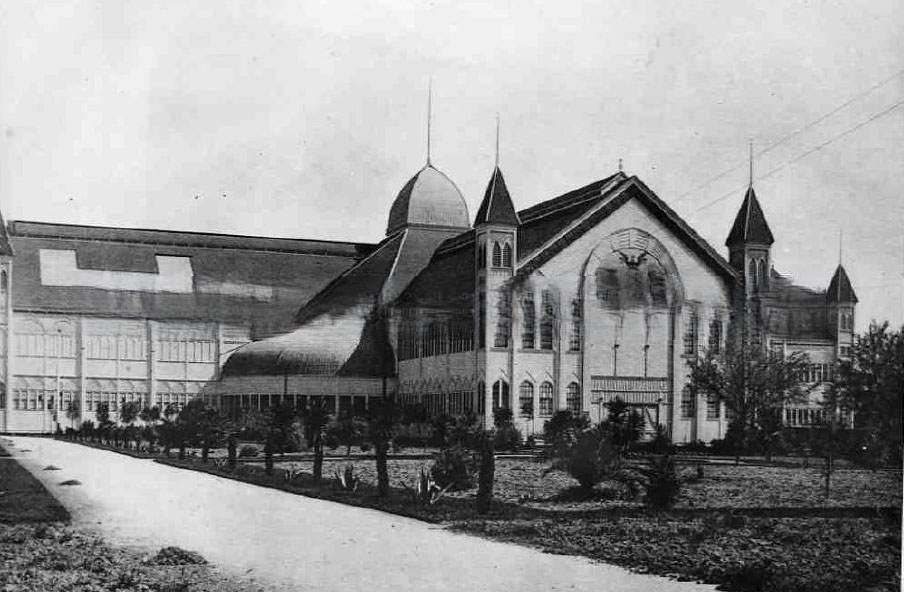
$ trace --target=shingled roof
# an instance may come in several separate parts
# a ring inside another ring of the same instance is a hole
[[[501,171],[498,166],[494,170],[477,213],[474,224],[476,226],[483,224],[502,224],[512,226],[518,226],[520,221],[513,204]]]
[[[725,244],[730,247],[736,245],[746,243],[754,243],[770,245],[774,243],[774,239],[761,208],[756,197],[752,184],[748,189]]]
[[[858,303],[858,301],[851,282],[846,273],[842,265],[839,264],[831,280],[826,293],[827,302]]]

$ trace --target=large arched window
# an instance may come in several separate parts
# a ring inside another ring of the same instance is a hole
[[[534,387],[532,383],[528,381],[521,382],[519,389],[519,410],[522,416],[527,417],[534,417]]]
[[[492,267],[502,267],[502,251],[499,242],[494,242],[492,250]]]
[[[509,395],[509,386],[507,382],[503,380],[497,380],[493,385],[492,389],[493,407],[495,409],[502,407],[503,408],[510,408]]]
[[[748,271],[749,282],[751,290],[756,290],[758,287],[758,267],[757,260],[751,258],[749,262]]]
[[[502,267],[508,268],[512,267],[513,262],[513,258],[512,247],[509,243],[505,243],[502,249]]]
[[[582,411],[582,404],[581,389],[579,383],[573,382],[567,386],[566,393],[566,401],[567,409],[576,415]]]
[[[554,406],[553,385],[547,381],[542,383],[539,389],[539,415],[542,417],[548,417],[552,415]]]

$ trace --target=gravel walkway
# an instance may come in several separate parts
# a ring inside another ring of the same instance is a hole
[[[520,592],[561,590],[666,592],[716,589],[712,587],[631,573],[623,569],[579,558],[545,554],[535,550],[454,533],[414,520],[294,495],[68,443],[40,438],[13,437],[15,454],[71,511],[75,524],[98,531],[110,542],[154,550],[167,544],[197,551],[227,572],[253,577],[257,583],[280,590],[317,591],[403,591],[516,590]],[[73,478],[82,485],[65,487],[58,484]],[[60,471],[41,471],[48,464],[60,467]]]

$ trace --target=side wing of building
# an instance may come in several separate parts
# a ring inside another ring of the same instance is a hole
[[[9,223],[10,254],[2,257],[0,272],[3,326],[0,413],[0,432],[47,432],[93,418],[98,405],[105,402],[115,412],[124,401],[138,401],[142,406],[184,404],[207,382],[219,376],[221,365],[231,351],[247,342],[288,329],[298,308],[373,248],[363,244],[21,222]]]

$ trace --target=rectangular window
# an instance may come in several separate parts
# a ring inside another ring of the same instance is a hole
[[[527,292],[522,299],[522,310],[523,316],[522,325],[522,349],[533,349],[535,345],[536,315],[534,298],[532,292]]]
[[[708,344],[709,351],[714,354],[719,354],[721,350],[722,336],[722,324],[721,320],[717,318],[712,321],[710,325]]]
[[[572,301],[572,328],[569,345],[569,351],[580,351],[582,340],[582,308],[580,299],[577,298]]]
[[[685,356],[695,356],[697,352],[699,326],[699,319],[696,313],[692,313],[688,319],[688,324],[685,331],[684,338],[684,350],[683,352]]]
[[[707,419],[718,419],[720,415],[720,402],[717,397],[711,396],[707,396],[707,410],[706,415]]]
[[[496,333],[494,337],[494,347],[501,348],[509,348],[509,336],[511,332],[511,292],[506,288],[500,288],[498,298]]]
[[[682,391],[680,405],[681,416],[684,418],[693,418],[695,414],[695,398],[691,389],[686,386]]]

